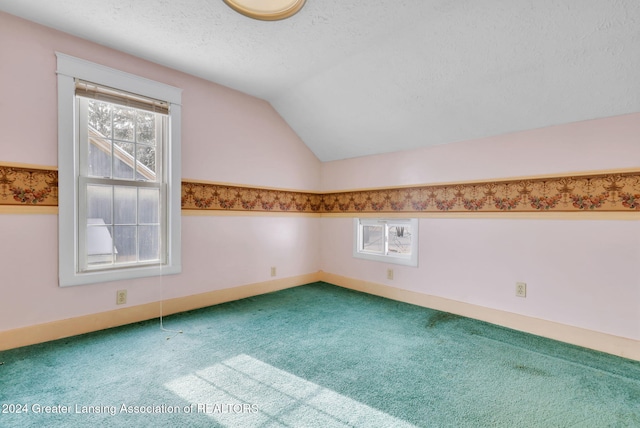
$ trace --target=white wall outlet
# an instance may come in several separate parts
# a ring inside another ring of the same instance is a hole
[[[119,305],[126,304],[127,300],[127,290],[119,290],[117,291],[116,304]]]
[[[527,284],[523,282],[516,282],[516,296],[519,297],[526,297],[526,290]]]
[[[393,269],[387,269],[387,279],[389,280],[393,280],[394,278],[394,273]]]
[[[277,275],[276,271],[277,273],[276,267],[271,267],[271,277],[275,277]]]

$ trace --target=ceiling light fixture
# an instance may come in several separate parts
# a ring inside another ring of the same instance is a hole
[[[295,15],[303,6],[306,0],[223,0],[226,4],[239,13],[254,19],[269,21],[285,19]]]

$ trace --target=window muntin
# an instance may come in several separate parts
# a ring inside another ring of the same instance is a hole
[[[59,278],[60,286],[78,285],[177,273],[181,270],[180,220],[181,215],[180,194],[181,89],[56,52],[58,81]],[[93,103],[92,108],[80,109],[81,98]]]
[[[163,263],[166,258],[161,243],[166,235],[163,209],[166,188],[161,166],[166,133],[166,115],[129,107],[115,103],[99,101],[77,94],[77,105],[80,149],[79,206],[79,265],[81,271],[155,263]]]
[[[353,257],[412,266],[417,266],[418,256],[418,219],[371,219],[367,218],[359,219],[355,218],[354,223],[354,244]]]

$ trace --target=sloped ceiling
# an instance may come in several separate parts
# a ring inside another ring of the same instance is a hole
[[[264,22],[243,17],[218,0],[0,0],[0,10],[239,90],[269,101],[317,156],[324,161],[402,150],[640,111],[640,0],[309,0],[298,14],[284,21]]]

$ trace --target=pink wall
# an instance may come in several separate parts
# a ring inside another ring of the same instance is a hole
[[[351,258],[352,220],[348,218],[264,217],[183,217],[183,274],[173,276],[95,285],[61,288],[57,287],[57,215],[0,215],[0,331],[115,309],[115,289],[127,288],[129,305],[133,305],[269,280],[269,266],[277,266],[280,278],[323,270],[329,272],[640,340],[640,279],[635,272],[640,262],[640,223],[636,221],[589,221],[462,219],[422,219],[420,223],[420,264],[418,268],[390,265],[395,271],[395,280],[386,280],[386,264]],[[640,162],[640,114],[598,120],[413,151],[320,164],[268,103],[220,86],[0,13],[0,130],[0,161],[47,165],[57,164],[55,50],[183,88],[183,174],[184,178],[305,190],[338,190],[617,168],[638,167]],[[527,299],[518,299],[513,296],[516,280],[529,283]]]
[[[183,88],[182,157],[183,178],[302,190],[316,190],[319,186],[320,162],[267,102],[209,82],[4,14],[0,12],[0,94],[0,162],[14,162],[50,166],[57,165],[57,126],[56,51],[61,52],[175,86]],[[319,267],[319,218],[286,217],[200,217],[182,216],[183,273],[179,275],[83,286],[60,288],[57,283],[58,270],[57,215],[3,215],[0,220],[0,331],[121,308],[115,305],[115,290],[128,289],[128,306],[156,301],[161,298],[185,296],[252,283],[270,280],[270,267],[275,265],[281,278],[316,272]]]
[[[557,126],[409,151],[322,163],[321,189],[327,191],[418,184],[515,177],[611,169],[640,167],[640,113]]]
[[[122,308],[115,305],[116,290],[128,289],[128,307],[168,298],[185,296],[247,284],[270,280],[270,266],[277,266],[278,278],[284,278],[318,271],[319,249],[319,219],[302,217],[284,219],[277,217],[183,217],[183,273],[179,275],[61,288],[57,286],[57,215],[9,215],[0,215],[0,258],[3,264],[0,279],[0,331]]]
[[[29,163],[49,166],[57,164],[57,126],[56,51],[101,64],[178,87],[183,89],[182,156],[184,178],[307,190],[318,189],[320,176],[320,162],[267,102],[216,84],[130,56],[0,12],[0,50],[2,57],[0,68],[0,86],[3,96],[0,102],[0,118],[3,132],[0,141],[0,161]]]
[[[640,282],[636,268],[640,263],[640,221],[596,221],[466,219],[420,219],[419,264],[417,268],[352,258],[352,218],[321,218],[321,269],[331,273],[431,295],[634,339],[640,340]],[[515,297],[515,282],[527,282],[527,298]],[[386,280],[386,268],[394,269],[394,280]]]
[[[420,219],[420,266],[413,268],[352,258],[352,218],[322,218],[321,223],[321,269],[336,274],[473,304],[640,340],[640,277],[636,274],[640,261],[640,224],[638,220],[622,221],[479,219]],[[412,151],[330,162],[322,165],[322,190],[365,188],[455,181],[634,167],[640,167],[640,113],[566,125]],[[528,298],[515,298],[515,284],[518,280],[528,283]],[[394,281],[385,279],[388,266],[394,269]]]

